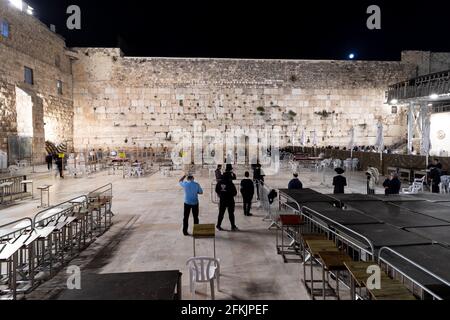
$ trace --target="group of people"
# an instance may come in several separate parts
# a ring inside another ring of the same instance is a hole
[[[227,164],[224,172],[222,172],[222,165],[219,165],[215,171],[216,186],[215,191],[219,198],[219,212],[216,227],[218,231],[223,231],[222,223],[227,210],[232,231],[238,231],[235,220],[235,198],[238,193],[236,186],[233,181],[237,179],[235,174],[231,165]],[[192,175],[186,175],[181,178],[179,182],[185,193],[184,204],[183,235],[188,236],[188,223],[191,210],[192,212],[195,224],[199,224],[199,204],[198,195],[204,194],[201,186],[197,183]],[[257,190],[257,196],[259,200],[259,185],[264,183],[264,176],[260,164],[253,165],[253,181],[250,177],[250,174],[247,170],[244,174],[245,178],[240,181],[240,191],[243,201],[243,210],[245,216],[252,216],[251,209],[255,191],[255,183]]]
[[[383,183],[383,186],[385,190],[385,195],[395,195],[400,193],[401,187],[401,182],[399,178],[399,176],[397,172],[392,172],[388,178],[387,177]]]
[[[333,179],[334,194],[341,194],[345,193],[345,188],[347,185],[347,181],[345,177],[343,175],[345,172],[345,170],[341,168],[336,168],[335,170],[337,174]],[[298,177],[298,173],[294,173],[293,178],[289,181],[288,185],[288,189],[291,190],[299,190],[303,189],[303,184]]]
[[[352,149],[352,151],[357,152],[380,152],[378,148],[375,146],[354,146]],[[330,145],[326,147],[325,148],[325,149],[332,150],[344,150],[342,151],[351,150],[346,147],[342,147],[336,146],[334,147]],[[383,153],[390,154],[393,152],[386,146],[385,146],[383,150]]]
[[[64,172],[63,167],[64,169],[63,157],[60,157],[60,155],[56,153],[48,153],[46,157],[46,161],[48,169],[50,172],[53,168],[53,161],[56,164],[60,178],[64,178]]]

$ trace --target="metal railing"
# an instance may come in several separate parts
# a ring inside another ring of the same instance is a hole
[[[343,225],[321,214],[316,211],[305,206],[301,206],[296,200],[284,194],[279,194],[280,207],[283,206],[290,208],[297,214],[301,215],[306,225],[303,231],[310,233],[325,233],[329,239],[347,249],[347,253],[352,255],[355,260],[355,249],[359,254],[360,259],[364,255],[368,256],[369,260],[373,260],[375,256],[374,244],[366,237],[359,233],[354,231]],[[350,238],[350,235],[346,235],[345,231],[363,240],[368,246],[370,250]],[[325,224],[326,220],[333,226],[338,226],[341,230],[332,229],[329,225]],[[282,202],[282,198],[286,200],[286,202]]]
[[[429,294],[435,299],[439,300],[443,300],[443,298],[419,282],[400,270],[398,267],[394,267],[392,263],[389,263],[386,259],[382,257],[382,252],[387,251],[395,255],[411,265],[416,268],[420,270],[429,276],[450,287],[450,282],[442,278],[425,268],[389,247],[382,247],[378,253],[378,261],[380,265],[383,263],[387,266],[387,269],[391,268],[396,272],[402,275],[402,278],[406,278],[412,282],[413,286],[412,291],[414,291],[414,285],[418,286],[418,287]]]
[[[3,230],[7,230],[7,232],[3,233],[0,234],[0,243],[13,239],[16,239],[26,231],[32,230],[33,228],[33,222],[31,218],[23,218],[18,220],[17,220],[0,226],[0,231]]]
[[[359,250],[359,254],[363,253],[368,254],[373,260],[375,256],[375,249],[373,243],[368,238],[357,232],[329,218],[323,215],[316,211],[305,206],[302,206],[302,212],[304,210],[318,217],[323,220],[327,221],[333,225],[340,228],[345,233],[349,233],[364,240],[369,247],[370,251],[362,247],[358,244],[350,239],[346,238],[345,236],[340,234],[338,230],[333,230],[317,221],[313,221],[318,224],[319,224],[329,230],[334,234],[338,236],[342,240],[347,243],[350,244]],[[311,221],[313,219],[310,217]]]
[[[428,97],[432,94],[447,94],[450,90],[450,70],[431,74],[418,77],[410,80],[395,84],[390,86],[388,90],[388,100],[391,101],[395,99],[398,100],[402,100],[415,99],[424,97]]]
[[[0,184],[11,182],[13,183],[9,189],[12,195],[16,195],[19,194],[24,193],[24,188],[21,184],[22,181],[26,180],[26,176],[20,175],[21,176],[17,176],[2,178],[0,178]]]
[[[65,201],[41,211],[36,214],[32,219],[33,227],[34,228],[45,226],[49,223],[56,220],[57,222],[61,217],[66,217],[72,214],[76,208],[83,207],[81,206],[87,207],[88,202],[88,198],[85,194],[72,199]],[[77,201],[81,199],[83,201]]]
[[[87,196],[90,199],[94,198],[107,197],[112,198],[112,191],[113,193],[112,186],[113,188],[112,183],[109,183],[105,185],[98,188],[94,190],[89,192]]]

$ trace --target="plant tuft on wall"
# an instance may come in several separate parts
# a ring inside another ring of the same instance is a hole
[[[335,111],[329,112],[325,110],[323,110],[319,112],[314,112],[314,114],[321,116],[323,118],[328,118],[330,115],[335,114]]]

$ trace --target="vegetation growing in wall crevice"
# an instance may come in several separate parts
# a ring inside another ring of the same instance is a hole
[[[319,112],[314,112],[314,114],[321,116],[323,118],[327,118],[331,115],[335,114],[335,111],[329,112],[325,110],[323,110]]]

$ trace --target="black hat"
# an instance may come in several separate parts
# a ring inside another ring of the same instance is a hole
[[[335,170],[337,174],[342,174],[346,171],[344,169],[340,168],[336,168]]]

